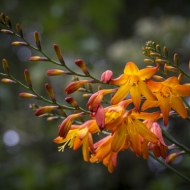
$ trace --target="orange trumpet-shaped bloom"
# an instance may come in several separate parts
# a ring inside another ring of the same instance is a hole
[[[145,110],[152,107],[157,107],[159,106],[163,115],[164,126],[165,125],[167,125],[168,121],[168,119],[171,108],[177,112],[182,118],[187,118],[188,115],[185,107],[182,100],[181,100],[180,96],[189,96],[190,94],[190,88],[184,85],[180,85],[178,79],[175,77],[171,77],[166,80],[162,82],[155,82],[151,80],[146,80],[147,85],[148,85],[152,92],[156,94],[157,100],[155,101],[153,101],[149,99],[147,99],[144,103],[142,107],[142,110]]]
[[[61,150],[63,151],[67,143],[68,145],[68,146],[74,150],[78,149],[81,145],[82,147],[82,149],[83,157],[85,161],[89,161],[90,157],[89,156],[89,149],[94,155],[95,151],[93,143],[92,134],[98,132],[99,130],[97,125],[96,124],[95,120],[90,120],[80,125],[72,125],[70,129],[65,138],[58,136],[58,137],[54,139],[54,142],[59,144],[63,143],[65,144],[60,147],[60,152]]]
[[[141,138],[145,139],[149,142],[156,143],[158,142],[158,140],[157,136],[150,131],[146,126],[146,125],[139,120],[139,119],[143,120],[152,118],[156,118],[155,119],[159,117],[160,113],[156,112],[150,113],[145,113],[141,112],[140,115],[138,112],[134,110],[130,110],[123,115],[123,122],[115,128],[115,131],[113,140],[111,146],[112,151],[117,152],[121,150],[126,142],[127,141],[130,143],[133,150],[138,156],[141,155],[142,150],[141,143]]]
[[[128,62],[125,67],[124,72],[120,77],[111,80],[113,84],[117,85],[121,85],[112,99],[111,102],[112,104],[116,104],[123,100],[127,95],[130,92],[131,97],[136,108],[139,112],[139,109],[141,101],[141,95],[145,96],[147,98],[145,99],[156,100],[156,98],[147,86],[145,82],[143,81],[146,79],[148,79],[154,75],[157,71],[159,67],[160,66],[149,68],[147,68],[139,70],[137,66],[132,62]]]
[[[110,135],[102,139],[101,140],[94,144],[94,148],[96,149],[96,153],[91,155],[90,162],[94,163],[95,162],[100,162],[102,161],[104,165],[108,167],[108,171],[111,173],[113,172],[115,167],[116,167],[117,159],[117,152],[113,152],[111,149],[111,143],[113,138],[114,137]]]

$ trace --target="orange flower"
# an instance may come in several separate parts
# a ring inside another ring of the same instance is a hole
[[[156,118],[155,119],[159,117],[160,113],[156,112],[150,113],[141,112],[140,115],[137,111],[133,110],[130,110],[123,115],[123,121],[115,130],[114,137],[111,146],[112,151],[117,152],[121,150],[126,142],[127,141],[130,143],[133,150],[138,156],[141,155],[142,150],[141,143],[141,138],[145,139],[150,142],[155,143],[159,142],[157,136],[150,131],[146,126],[146,125],[139,120],[139,119],[143,120],[152,118]]]
[[[76,113],[78,114],[73,114],[69,115],[66,119],[64,119],[59,127],[58,135],[61,137],[65,138],[67,135],[67,134],[69,131],[73,121],[76,117],[80,117],[83,113]]]
[[[112,99],[111,102],[112,104],[116,104],[123,100],[127,95],[130,92],[131,97],[136,108],[139,112],[139,109],[141,101],[141,94],[150,100],[156,100],[156,98],[147,86],[145,82],[142,82],[146,79],[148,79],[154,75],[157,71],[159,67],[160,66],[149,68],[147,68],[139,70],[137,66],[132,62],[128,62],[125,67],[124,72],[120,77],[111,80],[113,84],[117,85],[121,85]]]
[[[73,82],[65,88],[65,90],[66,94],[70,94],[76,91],[84,85],[88,83],[94,82],[91,80],[80,80],[78,81]]]
[[[157,122],[154,122],[154,120],[147,120],[143,122],[145,123],[143,124],[146,124],[147,128],[158,137],[159,140],[158,143],[153,143],[149,142],[148,145],[148,149],[152,150],[154,154],[156,157],[160,157],[160,156],[165,159],[167,156],[167,151],[166,153],[167,147],[165,144],[164,140],[162,136],[162,133],[161,128]],[[148,155],[148,150],[147,153]]]
[[[104,110],[102,106],[101,105],[102,100],[105,94],[111,93],[116,91],[114,90],[116,89],[103,89],[105,90],[100,90],[92,95],[89,100],[86,106],[87,106],[92,113],[93,118],[95,116],[96,121],[101,131],[102,130],[103,130],[105,122]]]
[[[95,151],[93,143],[92,134],[93,133],[95,133],[99,131],[97,126],[95,120],[90,120],[80,125],[72,125],[70,128],[70,129],[65,138],[59,136],[53,140],[55,141],[53,142],[60,144],[60,143],[64,143],[60,148],[59,146],[59,151],[63,151],[66,145],[68,144],[68,146],[74,150],[78,149],[81,145],[82,147],[82,149],[83,157],[85,161],[89,161],[90,157],[89,156],[89,149],[94,155]]]
[[[182,118],[187,118],[188,114],[187,115],[187,111],[180,97],[181,96],[189,96],[190,94],[190,88],[184,85],[180,85],[178,79],[175,77],[171,77],[166,80],[162,82],[156,82],[149,80],[145,81],[147,82],[147,84],[153,93],[155,93],[157,100],[152,101],[154,100],[147,99],[144,103],[142,107],[142,110],[145,110],[152,107],[157,107],[159,106],[163,115],[164,126],[165,125],[167,125],[168,121],[168,119],[171,108],[175,110]]]
[[[96,150],[96,153],[91,155],[90,162],[94,163],[95,162],[99,162],[103,161],[103,164],[108,167],[108,170],[111,174],[116,166],[117,158],[117,153],[112,151],[111,148],[111,144],[113,137],[114,136],[109,135],[107,136],[96,143],[95,142],[94,146]]]

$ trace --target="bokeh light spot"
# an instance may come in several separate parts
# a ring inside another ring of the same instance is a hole
[[[3,137],[3,141],[6,146],[14,146],[18,144],[20,140],[20,138],[17,132],[13,130],[8,130],[4,133]]]
[[[22,62],[27,62],[31,56],[31,50],[29,48],[25,47],[20,47],[22,48],[19,48],[18,52],[17,50],[17,55],[18,59]]]

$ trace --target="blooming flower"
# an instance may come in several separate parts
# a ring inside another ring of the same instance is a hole
[[[96,143],[95,142],[94,147],[96,150],[95,154],[92,154],[91,159],[90,157],[90,162],[94,163],[95,162],[99,162],[103,161],[103,164],[108,167],[108,170],[111,174],[116,166],[117,160],[117,152],[113,152],[111,149],[111,144],[113,137],[114,136],[109,135],[107,136]]]
[[[92,134],[98,132],[99,130],[95,120],[89,120],[84,123],[80,125],[72,125],[70,128],[70,129],[65,138],[60,136],[54,139],[54,142],[59,144],[64,143],[60,148],[59,150],[61,151],[62,149],[62,152],[67,144],[68,144],[68,146],[74,150],[78,149],[81,145],[82,147],[82,149],[83,157],[85,161],[89,161],[90,157],[89,156],[89,149],[94,155],[95,153],[95,151],[93,143]]]
[[[157,71],[159,67],[160,66],[149,68],[147,68],[139,70],[137,66],[132,62],[128,62],[125,67],[124,72],[120,77],[111,80],[113,84],[117,85],[121,85],[120,86],[113,98],[111,99],[111,103],[114,104],[116,104],[123,100],[127,95],[130,92],[131,97],[136,108],[139,112],[139,109],[141,101],[141,94],[150,100],[156,100],[156,98],[147,86],[145,82],[142,82],[146,79],[148,79],[154,75]]]
[[[153,100],[147,99],[144,103],[142,107],[142,110],[145,110],[152,107],[157,107],[159,106],[163,115],[164,126],[165,125],[167,125],[168,121],[168,119],[171,108],[177,112],[182,118],[187,118],[188,114],[187,115],[187,111],[180,97],[181,96],[189,96],[190,94],[190,88],[184,85],[180,85],[178,79],[175,77],[171,77],[166,80],[162,82],[155,82],[151,80],[146,80],[147,85],[148,85],[152,92],[156,95],[157,99],[158,100]]]

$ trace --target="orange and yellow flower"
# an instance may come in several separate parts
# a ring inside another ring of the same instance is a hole
[[[60,136],[54,139],[54,142],[59,144],[64,143],[63,145],[59,147],[60,152],[62,149],[62,152],[67,144],[68,144],[68,146],[74,150],[78,149],[81,145],[82,147],[82,149],[83,157],[85,161],[89,161],[90,157],[89,149],[94,155],[95,153],[95,149],[93,143],[92,134],[98,132],[99,130],[95,120],[89,120],[84,123],[80,125],[72,125],[70,128],[70,129],[65,138]]]
[[[146,80],[147,85],[156,96],[157,98],[157,100],[153,100],[147,99],[144,103],[142,107],[142,110],[145,110],[152,107],[157,107],[159,106],[163,115],[164,126],[165,125],[167,125],[168,121],[168,119],[171,108],[177,112],[182,118],[187,118],[188,114],[187,115],[187,111],[180,97],[189,96],[190,94],[190,88],[184,85],[180,85],[178,79],[175,77],[171,77],[166,80],[162,82],[155,82],[151,80]]]
[[[139,70],[137,66],[132,62],[128,62],[125,67],[124,72],[120,77],[111,80],[113,84],[117,85],[121,85],[120,86],[113,98],[111,99],[111,103],[114,104],[116,104],[123,100],[128,94],[130,92],[131,97],[136,108],[139,112],[139,109],[141,101],[141,95],[145,96],[147,99],[152,100],[156,100],[156,98],[147,86],[145,82],[143,81],[146,79],[148,79],[154,75],[157,71],[159,67],[160,66],[149,68],[147,68]]]

